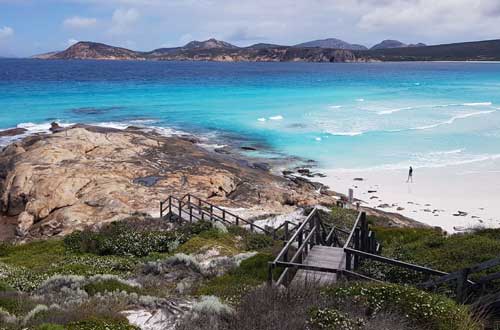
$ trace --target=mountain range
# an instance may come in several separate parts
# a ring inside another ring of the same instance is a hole
[[[500,40],[494,40],[458,43],[428,46],[424,44],[406,44],[396,40],[385,40],[369,49],[361,45],[353,44],[337,39],[331,38],[302,43],[294,46],[286,46],[262,43],[244,47],[239,47],[224,41],[213,39],[202,41],[192,41],[181,47],[161,48],[148,52],[134,51],[129,49],[92,42],[78,42],[64,51],[41,54],[33,57],[40,59],[83,59],[106,60],[156,60],[201,61],[224,61],[228,62],[243,61],[273,61],[277,62],[294,61],[317,62],[361,62],[384,61],[468,61],[472,60],[481,61],[488,60],[493,61],[500,60]]]

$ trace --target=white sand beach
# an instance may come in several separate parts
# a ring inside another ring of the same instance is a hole
[[[465,165],[434,168],[414,168],[414,183],[406,183],[407,177],[407,170],[321,170],[327,177],[316,180],[329,186],[332,190],[346,194],[349,188],[354,188],[354,197],[363,201],[363,205],[401,214],[432,226],[439,226],[449,232],[454,232],[473,227],[500,227],[500,160],[469,164]]]

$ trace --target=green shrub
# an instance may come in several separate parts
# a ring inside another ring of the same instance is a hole
[[[219,277],[214,278],[198,288],[197,293],[200,295],[207,296],[214,295],[232,304],[237,303],[242,296],[250,290],[266,281],[268,277],[268,263],[274,259],[273,255],[263,254],[258,254],[241,262],[240,266]],[[280,270],[277,269],[275,276],[279,275]]]
[[[322,330],[352,330],[359,329],[359,326],[363,325],[363,320],[358,320],[354,321],[350,319],[348,315],[334,308],[314,308],[308,312],[310,316],[308,321],[308,325],[313,329]]]
[[[65,330],[64,326],[56,324],[45,323],[40,325],[35,328],[37,330]]]
[[[186,242],[192,237],[212,230],[212,223],[205,221],[200,221],[195,223],[183,225],[174,231],[158,230],[151,230],[146,227],[141,228],[131,222],[124,221],[122,222],[113,222],[101,228],[97,233],[89,230],[81,231],[77,231],[65,237],[64,242],[65,247],[70,251],[77,252],[91,253],[99,255],[114,255],[144,257],[154,253],[164,253],[173,251],[178,245]]]
[[[14,291],[14,289],[6,283],[0,281],[0,292]]]
[[[11,247],[11,244],[4,242],[0,242],[0,257],[3,257],[8,255],[10,251]]]
[[[90,319],[68,324],[67,330],[138,330],[138,328],[129,324],[126,320],[98,319]]]
[[[138,293],[140,292],[140,288],[129,285],[120,281],[116,279],[106,279],[104,280],[100,280],[86,284],[83,288],[91,297],[99,293],[112,292],[121,292],[134,293],[132,292]]]
[[[253,233],[246,235],[243,240],[244,248],[245,250],[250,251],[255,251],[263,249],[269,247],[273,246],[274,242],[274,240],[269,236],[262,234]]]
[[[424,292],[413,287],[388,284],[362,284],[358,283],[345,286],[335,287],[324,289],[324,294],[341,302],[347,299],[352,300],[365,305],[368,309],[370,316],[374,316],[381,312],[395,312],[404,316],[410,321],[421,326],[426,329],[433,330],[477,330],[481,329],[480,325],[472,319],[471,314],[467,307],[458,305],[452,300],[440,295]]]
[[[197,221],[197,222],[185,224],[178,229],[178,232],[187,238],[197,235],[201,234],[203,232],[213,229],[213,225],[211,222],[207,221]]]
[[[13,315],[23,315],[31,310],[35,305],[28,297],[17,292],[0,292],[0,310],[4,310]]]
[[[383,243],[383,254],[389,257],[396,258],[402,261],[410,262],[447,272],[452,272],[498,257],[498,252],[500,249],[500,229],[481,230],[476,232],[463,234],[457,234],[445,236],[439,231],[432,229],[398,228],[381,228],[377,227],[375,229],[378,239]],[[500,271],[500,269],[490,269],[491,272]]]
[[[330,219],[327,219],[327,221],[335,225],[348,230],[351,230],[356,220],[358,215],[358,211],[354,210],[341,208],[337,207],[333,207],[331,210]],[[324,217],[321,218],[324,219]]]
[[[222,255],[231,256],[238,254],[240,250],[238,243],[234,236],[228,233],[223,233],[215,229],[211,229],[203,232],[198,235],[193,237],[189,240],[180,246],[175,253],[195,254],[203,252],[208,249],[213,248],[217,248]]]
[[[76,232],[67,236],[64,240],[66,248],[74,252],[85,252],[100,255],[115,255],[143,257],[153,252],[169,252],[177,246],[180,238],[174,232],[158,231],[139,231],[124,223],[114,222],[103,227],[99,232],[93,232],[89,230],[81,232]]]

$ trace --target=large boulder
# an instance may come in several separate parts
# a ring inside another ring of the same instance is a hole
[[[265,213],[284,212],[295,206],[334,202],[332,197],[317,192],[314,186],[272,175],[266,170],[252,167],[229,156],[207,151],[191,141],[176,137],[165,137],[154,133],[137,130],[117,130],[86,126],[77,126],[45,136],[28,137],[5,148],[0,155],[0,210],[3,215],[18,217],[17,233],[24,237],[36,237],[63,234],[97,223],[116,220],[138,212],[159,216],[159,203],[170,195],[180,196],[190,193],[212,200],[216,204],[237,208],[253,208]]]

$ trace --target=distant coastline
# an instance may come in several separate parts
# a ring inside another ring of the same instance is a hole
[[[429,61],[434,62],[490,62],[494,63],[500,61],[500,40],[493,40],[445,44],[428,46],[423,44],[409,45],[398,43],[399,46],[376,46],[369,49],[361,49],[358,45],[342,44],[320,43],[307,43],[294,46],[285,46],[270,44],[258,44],[245,47],[237,47],[226,42],[213,39],[203,41],[193,41],[181,47],[161,48],[146,52],[127,49],[89,41],[79,42],[63,51],[47,53],[33,56],[32,58],[48,60],[140,60],[163,61],[204,61],[227,62],[332,62],[336,63],[393,62]]]

